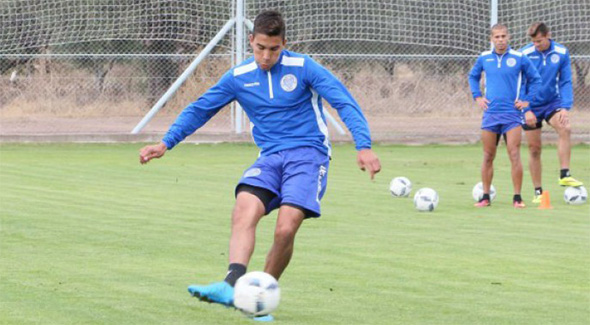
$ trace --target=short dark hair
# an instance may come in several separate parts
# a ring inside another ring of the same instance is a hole
[[[529,27],[528,32],[528,33],[530,37],[535,37],[538,35],[546,36],[550,31],[546,24],[542,22],[535,22]]]
[[[263,11],[257,15],[254,22],[253,35],[259,34],[263,34],[269,36],[279,36],[283,39],[285,38],[285,34],[286,26],[281,13],[275,10],[267,10]]]
[[[492,35],[494,30],[506,30],[507,34],[509,32],[508,29],[509,28],[505,25],[500,23],[497,23],[492,26],[490,30],[490,35]]]

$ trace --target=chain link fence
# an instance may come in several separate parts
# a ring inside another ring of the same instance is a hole
[[[0,0],[0,138],[5,139],[42,139],[92,140],[159,139],[181,110],[217,81],[235,62],[236,36],[228,34],[141,132],[144,138],[127,135],[228,20],[236,15],[236,0],[207,1],[185,0],[170,1],[138,0],[121,1],[109,0]],[[376,141],[411,143],[472,142],[479,140],[480,112],[473,103],[467,82],[467,74],[479,53],[489,49],[490,1],[445,0],[383,1],[371,0],[275,1],[245,0],[245,18],[253,19],[263,9],[278,9],[285,15],[287,26],[287,47],[291,50],[309,54],[332,71],[351,91],[365,112]],[[498,21],[508,25],[512,38],[511,46],[516,50],[527,43],[526,29],[533,21],[545,21],[552,30],[553,38],[571,49],[575,104],[572,110],[573,137],[574,142],[590,142],[590,3],[586,1],[498,1]],[[235,134],[235,109],[227,106],[191,139],[225,141],[250,139],[247,126],[244,134]],[[331,125],[331,136],[337,140],[351,140],[349,135],[339,135]],[[554,132],[544,129],[547,140],[555,139]],[[335,116],[336,112],[326,105],[328,112]]]

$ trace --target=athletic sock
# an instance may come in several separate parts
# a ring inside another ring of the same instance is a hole
[[[566,169],[561,169],[560,172],[560,178],[570,177],[571,175],[569,169],[570,168],[564,168]]]
[[[542,194],[543,192],[542,187],[538,187],[536,188],[535,189],[535,195],[537,196]]]
[[[520,202],[518,203],[522,202],[522,198],[520,194],[514,194],[513,201],[514,202]]]
[[[228,272],[224,281],[231,285],[233,287],[238,279],[239,278],[246,273],[246,266],[242,264],[236,263],[231,263],[228,268]]]
[[[484,200],[492,201],[490,199],[490,194],[488,193],[484,193],[481,200],[480,201],[480,202]]]

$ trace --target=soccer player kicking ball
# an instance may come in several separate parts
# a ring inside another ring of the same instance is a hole
[[[352,134],[358,151],[357,160],[358,166],[370,174],[371,179],[381,170],[380,161],[371,148],[371,140],[368,124],[358,104],[339,80],[326,69],[308,56],[285,50],[285,22],[278,11],[264,11],[255,18],[253,34],[248,37],[254,56],[226,72],[218,83],[182,112],[159,144],[143,147],[140,152],[140,161],[143,165],[154,158],[158,158],[204,124],[223,107],[235,99],[239,102],[254,125],[252,133],[255,142],[261,150],[259,157],[253,165],[244,172],[235,190],[236,202],[233,210],[229,246],[229,266],[225,280],[207,285],[192,285],[188,287],[189,293],[200,300],[233,306],[234,284],[245,273],[255,246],[256,226],[261,218],[275,209],[279,209],[273,244],[268,253],[264,271],[279,279],[291,259],[296,234],[304,219],[320,217],[320,202],[326,189],[331,150],[326,122],[322,107],[322,96],[334,107]]]
[[[530,158],[529,163],[530,171],[535,191],[533,203],[541,203],[542,193],[541,131],[543,119],[557,131],[559,137],[558,146],[558,155],[561,167],[560,177],[558,183],[562,186],[582,187],[583,183],[571,177],[569,169],[571,156],[570,135],[571,131],[568,113],[573,103],[573,93],[571,67],[569,53],[566,47],[553,41],[548,27],[543,22],[536,22],[531,25],[528,32],[532,42],[519,50],[529,58],[540,74],[542,81],[542,86],[538,95],[531,103],[531,110],[525,113],[525,118],[528,124],[523,125],[529,147]],[[528,83],[524,85],[524,91],[529,91]]]
[[[493,176],[493,162],[496,154],[498,142],[501,135],[505,134],[508,153],[512,168],[511,172],[514,191],[513,204],[514,208],[524,208],[521,192],[523,172],[520,155],[522,111],[530,111],[529,102],[534,99],[540,86],[540,76],[528,58],[521,53],[513,50],[508,46],[509,36],[507,27],[497,23],[491,29],[491,41],[493,45],[493,50],[483,52],[478,58],[469,75],[469,82],[472,94],[478,106],[484,109],[482,123],[483,162],[481,171],[484,194],[482,198],[475,206],[480,207],[490,206],[491,202],[489,194]],[[530,86],[530,90],[524,98],[519,97],[521,82],[523,74]],[[480,89],[480,81],[482,72],[485,72],[485,96]]]

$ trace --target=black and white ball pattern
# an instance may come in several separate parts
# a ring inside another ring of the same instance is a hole
[[[395,197],[408,197],[412,189],[412,184],[410,180],[408,178],[404,177],[395,177],[390,183],[389,189],[390,189],[391,194]]]
[[[430,188],[420,188],[416,193],[414,197],[414,204],[416,209],[420,211],[426,212],[430,212],[434,210],[438,205],[439,201],[439,197],[436,191]]]
[[[578,187],[567,187],[565,191],[564,192],[564,199],[567,204],[574,205],[581,205],[587,202],[588,194],[586,189],[582,186]]]
[[[238,279],[234,288],[234,306],[248,316],[255,316],[266,315],[277,309],[280,299],[280,289],[278,283],[274,277],[267,273],[258,271],[254,271],[246,274]]]
[[[483,187],[483,183],[479,182],[473,187],[472,192],[472,196],[475,201],[475,202],[479,202],[482,198],[484,193]],[[491,184],[490,191],[490,198],[493,202],[496,196],[496,191],[495,187]]]

